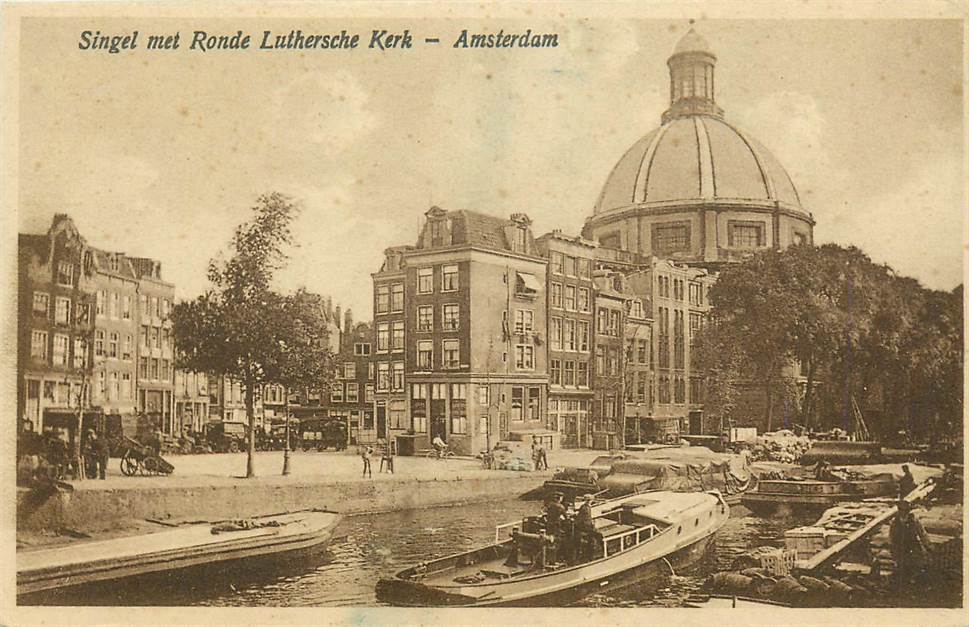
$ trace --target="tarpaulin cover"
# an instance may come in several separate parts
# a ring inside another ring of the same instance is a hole
[[[644,452],[631,459],[615,463],[611,474],[600,481],[600,487],[608,490],[608,496],[614,496],[651,490],[693,491],[717,489],[727,495],[745,490],[750,480],[749,467],[744,456],[716,453],[705,447],[682,447],[673,449],[662,449]]]

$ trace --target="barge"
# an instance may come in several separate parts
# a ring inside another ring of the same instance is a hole
[[[496,527],[495,542],[487,546],[420,563],[379,581],[376,590],[378,600],[394,605],[409,606],[515,606],[564,604],[601,589],[635,571],[639,577],[650,567],[668,573],[670,569],[689,566],[701,557],[713,536],[729,518],[729,508],[719,491],[678,493],[659,491],[626,496],[591,504],[592,529],[579,535],[575,517],[567,515],[559,533],[550,532],[543,517],[531,517]]]
[[[241,521],[187,525],[153,533],[76,543],[52,548],[17,552],[17,594],[22,595],[58,589],[65,589],[104,581],[130,578],[153,573],[279,554],[318,547],[328,541],[341,518],[337,513],[320,510],[302,511],[254,518]]]

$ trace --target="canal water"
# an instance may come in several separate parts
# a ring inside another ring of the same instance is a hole
[[[226,570],[213,567],[190,576],[158,577],[148,585],[117,584],[84,593],[83,598],[50,597],[45,603],[99,605],[325,606],[378,605],[374,591],[377,580],[416,562],[493,542],[495,526],[539,511],[541,503],[516,500],[498,502],[371,515],[347,517],[336,530],[328,549],[284,561],[276,560],[244,570],[237,567]],[[717,534],[715,543],[703,561],[688,571],[638,584],[634,581],[619,590],[595,594],[578,601],[578,605],[605,606],[681,606],[688,595],[699,591],[707,574],[730,567],[735,557],[751,548],[764,545],[783,546],[783,530],[807,522],[777,517],[762,519],[735,505],[729,520]]]

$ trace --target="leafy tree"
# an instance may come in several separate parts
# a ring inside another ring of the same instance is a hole
[[[177,363],[181,368],[237,378],[244,385],[246,410],[249,427],[246,477],[255,476],[255,400],[264,385],[271,383],[291,384],[309,377],[321,377],[332,359],[326,341],[327,328],[322,319],[322,309],[308,294],[282,295],[272,289],[273,274],[287,261],[286,247],[293,244],[292,223],[299,209],[287,196],[273,193],[260,197],[252,209],[252,218],[236,228],[227,254],[221,254],[210,262],[208,273],[213,288],[193,300],[176,304],[172,313],[174,336],[179,349]]]
[[[708,373],[708,405],[728,415],[738,387],[745,382],[761,382],[767,402],[767,426],[770,430],[776,405],[790,405],[796,365],[806,380],[800,406],[801,422],[810,425],[816,412],[825,417],[826,426],[852,427],[855,400],[884,434],[903,426],[958,423],[962,406],[962,346],[961,287],[952,293],[926,291],[916,280],[896,275],[888,266],[875,264],[860,249],[829,244],[819,247],[800,245],[781,251],[764,251],[744,262],[724,269],[709,295],[713,306],[708,326],[697,340],[696,363]]]

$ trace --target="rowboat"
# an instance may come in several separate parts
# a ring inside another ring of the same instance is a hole
[[[654,491],[594,503],[591,508],[592,529],[580,530],[575,517],[569,512],[559,533],[551,535],[544,517],[533,516],[497,527],[494,543],[484,547],[420,563],[379,581],[376,590],[378,600],[394,605],[417,606],[553,605],[574,600],[601,589],[633,572],[642,577],[649,568],[668,570],[690,565],[702,556],[712,536],[729,518],[729,508],[718,491],[681,493],[668,491]]]
[[[143,575],[211,564],[259,557],[312,548],[327,542],[341,518],[337,513],[320,510],[307,510],[236,521],[188,525],[153,533],[76,543],[59,547],[17,552],[17,595],[27,594]]]

